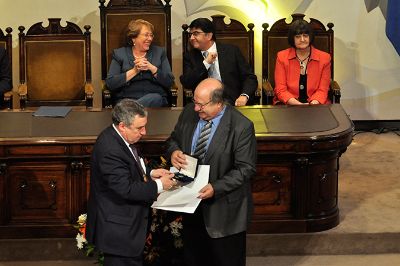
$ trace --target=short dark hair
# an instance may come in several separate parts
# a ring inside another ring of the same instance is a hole
[[[303,34],[308,34],[310,38],[310,45],[313,44],[314,38],[314,32],[312,28],[308,22],[302,19],[300,19],[292,22],[289,29],[288,34],[288,41],[289,45],[295,48],[294,36],[298,35]]]
[[[135,100],[126,98],[127,99],[123,99],[116,104],[112,111],[112,120],[113,124],[117,126],[120,122],[124,123],[125,125],[129,127],[134,120],[135,116],[137,115],[140,117],[145,117],[147,116],[147,112],[141,104],[136,101]]]
[[[208,33],[212,33],[212,40],[216,40],[215,32],[215,28],[213,24],[209,19],[205,18],[197,18],[190,23],[189,27],[190,29],[195,28],[201,29],[203,32]]]

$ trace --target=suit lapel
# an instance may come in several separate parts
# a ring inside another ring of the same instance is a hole
[[[188,132],[192,133],[188,135],[189,137],[185,139],[184,143],[183,152],[187,154],[191,154],[192,141],[193,139],[194,132],[198,123],[199,119],[197,114],[192,116],[193,118],[187,128]]]
[[[125,52],[128,59],[128,61],[130,65],[130,66],[134,67],[134,59],[133,55],[132,48],[128,46],[125,47]]]
[[[224,81],[224,77],[225,75],[224,70],[228,68],[229,70],[230,68],[230,67],[226,65],[227,61],[226,59],[225,61],[226,55],[225,45],[224,47],[222,44],[216,43],[218,56],[219,72],[220,72],[221,80]]]

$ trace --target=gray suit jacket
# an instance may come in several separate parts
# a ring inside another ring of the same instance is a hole
[[[254,127],[253,123],[233,107],[228,105],[217,129],[210,143],[205,159],[205,164],[210,164],[210,174],[209,183],[213,186],[215,193],[214,197],[203,201],[200,205],[208,234],[213,238],[219,238],[235,234],[246,230],[251,218],[252,212],[251,178],[256,174],[256,141]],[[193,134],[199,119],[198,115],[194,110],[194,105],[192,103],[187,105],[181,114],[173,132],[167,142],[167,150],[169,155],[176,150],[181,150],[186,154],[190,154]]]

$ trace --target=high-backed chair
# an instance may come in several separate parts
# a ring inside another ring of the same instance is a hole
[[[4,30],[7,32],[6,36],[0,28],[0,47],[4,48],[6,51],[8,59],[10,72],[10,79],[11,77],[10,83],[10,87],[11,89],[13,85],[12,80],[12,36],[11,31],[12,33],[12,28],[8,27]],[[12,109],[12,94],[12,90],[5,92],[4,95],[3,101],[0,101],[0,109],[4,108],[11,109]]]
[[[19,26],[20,68],[20,85],[18,89],[20,100],[21,110],[27,106],[56,105],[85,105],[89,108],[93,106],[93,95],[94,91],[91,81],[91,63],[90,26],[84,26],[85,32],[83,33],[79,26],[71,22],[67,22],[65,28],[60,25],[60,18],[49,18],[49,25],[45,27],[39,22],[31,26],[26,33],[24,33],[25,27]]]
[[[269,24],[265,23],[261,26],[263,27],[262,40],[262,72],[263,104],[272,104],[274,93],[273,89],[275,85],[274,80],[274,76],[276,57],[279,51],[290,47],[287,39],[288,31],[293,21],[303,19],[305,15],[303,14],[292,14],[292,22],[286,24],[286,17],[277,21],[272,25],[270,30],[268,30]],[[315,37],[313,45],[317,48],[330,54],[331,56],[331,79],[332,79],[330,87],[329,96],[328,96],[332,103],[340,103],[340,98],[341,94],[339,84],[333,79],[334,75],[334,33],[332,29],[334,25],[333,23],[327,23],[328,29],[318,20],[310,17],[310,24],[314,31]]]
[[[232,44],[238,46],[243,55],[246,59],[250,65],[254,72],[254,24],[250,23],[247,25],[248,29],[240,22],[234,19],[230,19],[230,24],[226,24],[224,21],[225,15],[211,15],[213,25],[214,23],[216,37],[218,42]],[[190,39],[188,30],[189,26],[187,24],[183,24],[182,27],[183,30],[182,35],[182,48],[183,54],[190,49],[192,49],[189,39]],[[188,89],[184,89],[184,103],[190,102],[193,96],[193,92]],[[253,99],[253,104],[259,104],[261,95],[258,89]]]
[[[111,62],[113,50],[120,47],[126,46],[126,35],[128,23],[134,19],[144,19],[153,24],[155,28],[153,44],[166,48],[168,60],[172,68],[171,28],[171,9],[170,0],[165,0],[165,4],[160,0],[110,0],[105,7],[105,0],[99,0],[101,33],[101,52],[102,80],[106,78],[109,66]],[[111,93],[107,88],[103,88],[103,107],[108,108],[112,108]],[[174,84],[171,90],[171,94],[168,100],[170,106],[176,106],[177,102],[177,88]]]

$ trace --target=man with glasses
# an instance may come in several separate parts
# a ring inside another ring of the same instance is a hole
[[[184,63],[183,69],[183,73],[180,77],[180,81],[184,87],[193,91],[200,82],[209,77],[222,81],[225,85],[224,97],[231,105],[240,106],[244,106],[248,102],[249,98],[253,96],[258,86],[257,79],[248,63],[242,54],[239,48],[233,45],[220,43],[216,40],[214,24],[208,18],[198,18],[191,22],[189,29],[190,43],[194,49],[186,52],[183,59]]]
[[[167,151],[173,165],[178,169],[185,168],[186,164],[185,153],[199,158],[201,164],[210,165],[209,183],[199,191],[198,197],[203,199],[194,214],[184,214],[183,222],[184,257],[185,265],[192,266],[197,265],[228,266],[244,266],[246,261],[246,232],[252,213],[252,199],[250,183],[251,179],[256,173],[256,142],[254,124],[231,105],[226,105],[223,96],[224,89],[222,84],[218,79],[208,78],[199,83],[194,92],[193,103],[188,104],[181,114],[176,125],[167,142]],[[203,145],[203,152],[198,152],[198,147],[204,135],[208,135]],[[205,134],[204,127],[209,128]]]

